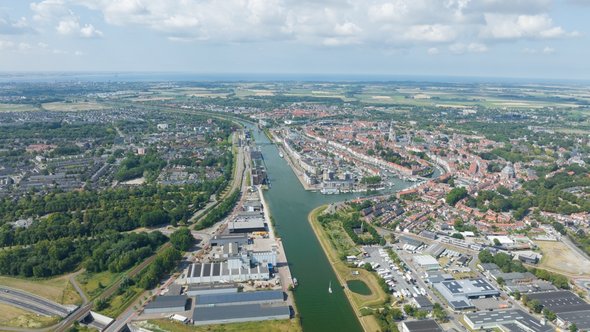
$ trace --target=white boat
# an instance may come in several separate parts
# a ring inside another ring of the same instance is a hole
[[[298,284],[297,278],[293,278],[293,284],[295,288],[296,286],[297,288]]]
[[[284,154],[281,152],[279,152],[279,156],[282,158],[284,158]]]
[[[330,280],[329,284],[329,288],[328,289],[329,293],[332,293],[331,282]]]

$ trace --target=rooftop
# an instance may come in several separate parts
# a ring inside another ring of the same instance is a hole
[[[290,315],[290,310],[289,306],[284,304],[278,305],[248,304],[244,304],[242,305],[222,306],[218,307],[214,306],[208,307],[196,308],[193,314],[193,318],[194,322],[207,322],[229,320],[235,319],[275,317],[285,316],[287,319]]]
[[[402,322],[402,324],[406,326],[407,330],[411,332],[439,332],[437,331],[443,332],[443,329],[437,324],[435,320],[430,319],[428,320],[406,321]]]
[[[200,295],[196,296],[196,305],[202,305],[229,304],[242,302],[265,301],[271,302],[282,301],[284,300],[284,293],[280,290],[273,290],[269,291],[240,292],[236,293],[208,294]]]
[[[178,307],[182,307],[186,306],[187,298],[185,295],[170,295],[168,296],[159,296],[145,306],[146,309],[171,308]]]

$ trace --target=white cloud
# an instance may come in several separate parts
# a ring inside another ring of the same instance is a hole
[[[449,26],[436,24],[437,25],[418,25],[410,26],[407,31],[403,35],[406,40],[418,41],[435,42],[435,43],[442,42],[447,42],[451,41],[456,38],[456,33],[453,27]]]
[[[432,47],[428,49],[427,52],[430,55],[438,55],[440,53],[439,49],[435,47]]]
[[[44,0],[30,5],[35,14],[35,20],[57,24],[57,30],[61,33],[83,37],[100,37],[103,33],[92,25],[81,23],[80,18],[70,11],[82,6],[101,14],[107,24],[122,26],[135,25],[157,31],[169,40],[185,42],[234,43],[268,41],[296,42],[306,44],[332,46],[362,44],[383,48],[436,47],[441,44],[463,44],[464,52],[485,52],[487,47],[477,47],[492,40],[510,42],[521,39],[540,39],[569,37],[577,34],[555,23],[548,14],[551,8],[551,0],[370,0],[363,1],[313,0],[92,0]]]
[[[450,49],[451,53],[457,54],[474,53],[483,53],[488,51],[488,47],[484,44],[478,43],[471,43],[467,44],[461,43],[456,43],[449,46],[449,51]]]
[[[84,38],[95,38],[102,37],[103,35],[102,31],[98,30],[91,24],[86,24],[82,27],[77,17],[71,16],[61,21],[60,20],[56,27],[56,31],[60,34],[65,35],[75,35]]]
[[[36,32],[30,26],[28,20],[24,17],[19,18],[21,19],[14,20],[7,16],[3,17],[0,17],[0,34],[7,35],[16,35]]]
[[[543,48],[542,52],[545,54],[551,54],[555,52],[555,49],[551,47],[547,46]]]
[[[554,25],[553,21],[547,14],[531,15],[514,15],[492,14],[485,14],[486,25],[481,32],[484,37],[496,39],[515,39],[526,38],[533,39],[556,38],[571,36],[575,36],[577,32],[566,32],[562,27]]]

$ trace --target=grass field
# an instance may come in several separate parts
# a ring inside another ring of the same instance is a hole
[[[81,287],[83,292],[91,299],[97,296],[106,288],[116,281],[120,274],[115,274],[108,271],[97,273],[89,273],[85,272],[75,277]]]
[[[53,324],[57,323],[58,319],[57,317],[49,317],[37,315],[19,308],[0,303],[0,326],[14,327],[29,328],[39,328],[53,325]]]
[[[100,110],[108,108],[107,106],[98,103],[90,102],[54,102],[50,103],[46,103],[42,104],[42,108],[49,111],[81,111],[96,110]]]
[[[335,246],[331,242],[329,237],[317,220],[317,216],[325,210],[327,206],[322,206],[315,209],[310,213],[309,218],[310,223],[321,245],[338,277],[340,284],[345,284],[349,281],[354,280],[361,280],[367,285],[371,292],[371,295],[363,295],[353,292],[346,287],[344,291],[365,331],[379,331],[379,326],[374,316],[370,315],[362,316],[361,311],[362,308],[374,306],[381,306],[388,298],[378,283],[377,277],[373,274],[363,269],[354,269],[349,267],[342,261]],[[358,275],[352,275],[352,270],[360,272]]]
[[[131,305],[144,291],[142,288],[131,286],[123,293],[118,295],[114,295],[109,301],[109,306],[103,310],[99,311],[100,313],[109,317],[117,317]]]
[[[302,331],[301,326],[295,318],[290,320],[277,320],[254,322],[236,323],[232,324],[212,325],[198,326],[186,325],[168,320],[149,320],[144,326],[155,332],[203,332],[207,331],[226,332],[298,332]]]
[[[18,112],[35,111],[39,111],[39,108],[33,105],[27,104],[6,104],[0,103],[0,112]]]
[[[539,265],[540,268],[544,268],[550,271],[558,272],[569,275],[581,275],[590,276],[590,263],[586,258],[563,243],[558,241],[537,241],[535,242],[539,247],[544,255]]]
[[[50,279],[26,279],[7,277],[0,277],[0,284],[25,291],[62,304],[81,304],[82,300],[69,281],[70,274]]]

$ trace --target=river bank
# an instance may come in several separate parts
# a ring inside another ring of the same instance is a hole
[[[370,314],[363,316],[361,312],[362,307],[363,308],[382,304],[389,299],[379,286],[375,276],[363,269],[359,268],[350,268],[339,258],[339,254],[334,248],[329,237],[320,224],[317,218],[327,207],[325,204],[309,212],[308,220],[314,232],[338,279],[338,283],[343,289],[346,296],[363,328],[364,331],[377,331],[381,329],[374,316]],[[362,295],[351,291],[347,286],[347,282],[353,280],[359,280],[364,282],[371,291],[371,295]],[[352,274],[353,270],[359,273],[356,275]]]

